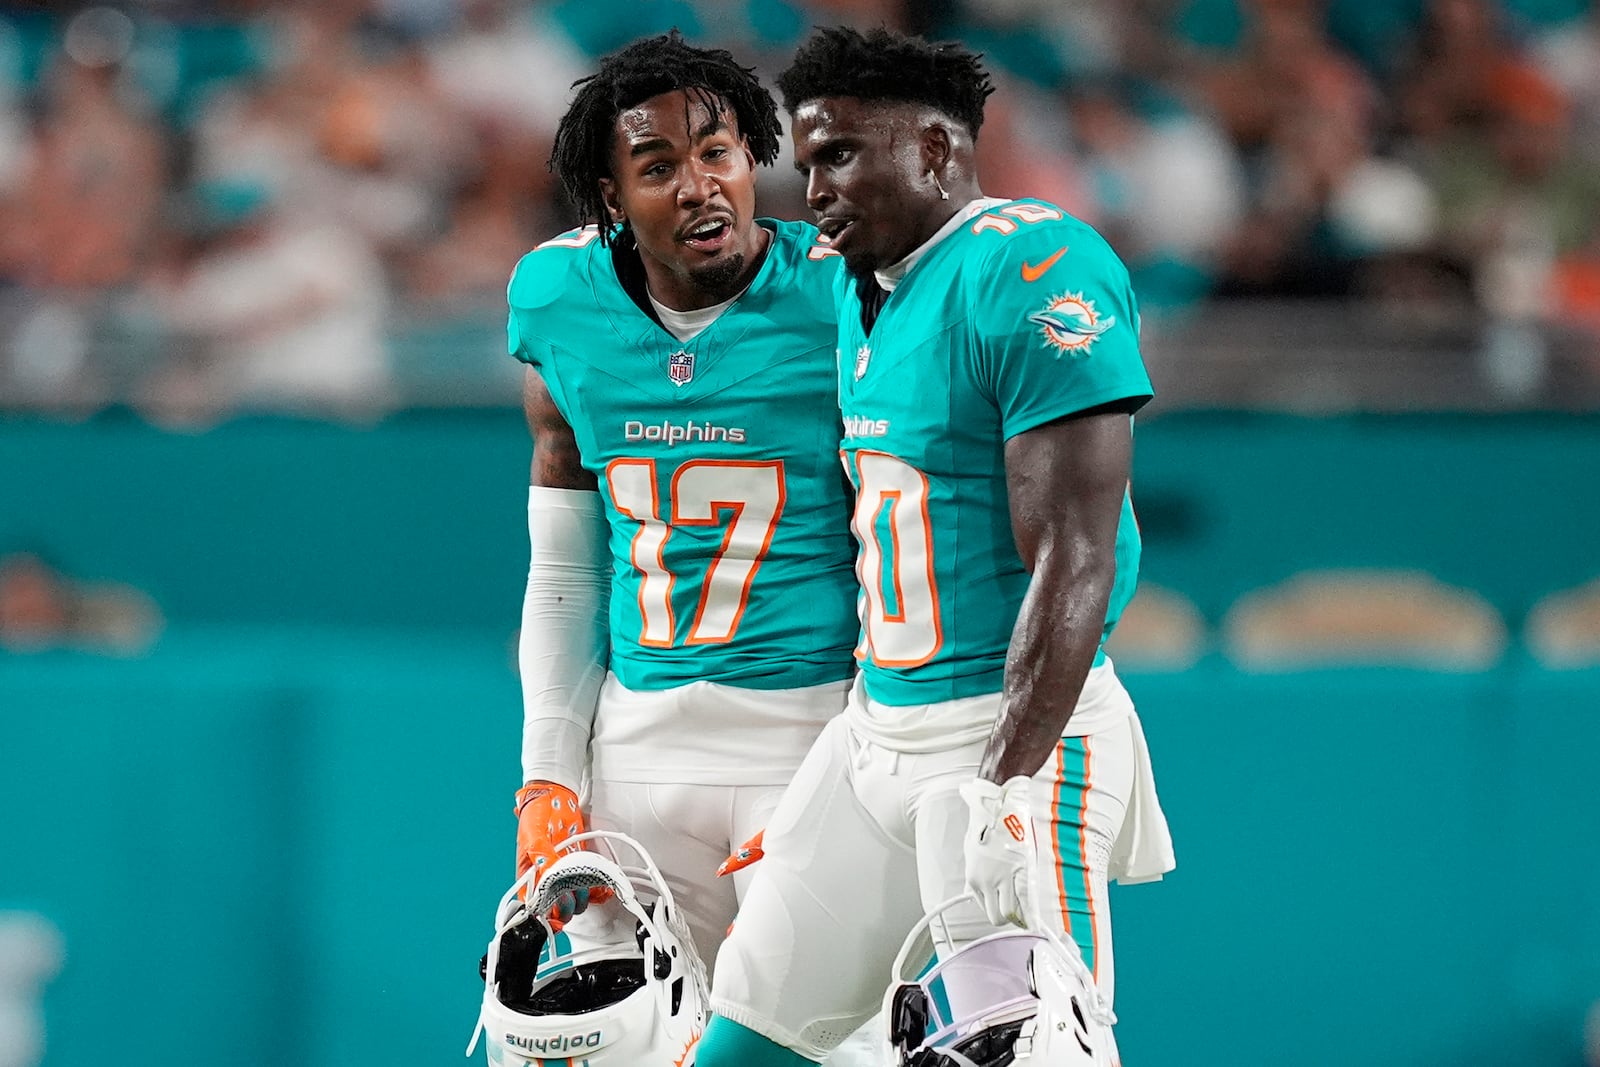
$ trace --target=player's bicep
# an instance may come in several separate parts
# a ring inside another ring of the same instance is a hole
[[[1091,412],[1060,418],[1017,434],[1006,442],[1004,458],[1013,530],[1019,555],[1031,573],[1042,559],[1056,559],[1061,572],[1079,574],[1108,564],[1114,569],[1114,548],[1123,499],[1130,478],[1132,429],[1128,414],[1099,407]]]
[[[525,369],[523,393],[523,407],[533,441],[533,453],[529,484],[543,487],[583,490],[597,490],[598,486],[594,475],[584,468],[574,432],[554,401],[538,372],[531,366]]]

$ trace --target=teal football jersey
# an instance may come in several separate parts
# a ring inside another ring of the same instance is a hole
[[[848,678],[858,629],[847,489],[840,471],[832,279],[840,263],[807,224],[761,220],[775,237],[752,285],[702,333],[683,343],[641,310],[619,282],[613,255],[590,226],[549,240],[521,259],[509,284],[509,352],[537,369],[576,437],[584,466],[596,476],[606,509],[613,566],[610,601],[611,669],[630,690],[660,690],[703,679],[757,689],[796,688]]]
[[[995,203],[934,245],[889,294],[869,335],[863,331],[860,302],[852,279],[840,277],[840,397],[844,416],[846,465],[858,492],[853,526],[859,544],[866,630],[862,669],[869,696],[887,705],[921,704],[999,692],[1009,640],[1030,580],[1013,540],[1004,464],[1005,440],[1057,418],[1114,401],[1149,399],[1152,390],[1138,348],[1138,314],[1126,269],[1095,230],[1044,201]],[[1139,535],[1126,494],[1115,548],[1117,571],[1102,643],[1134,592],[1140,548]]]

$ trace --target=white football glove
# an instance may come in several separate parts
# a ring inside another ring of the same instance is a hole
[[[1008,923],[1026,926],[1029,884],[1034,848],[1030,803],[1031,778],[1017,775],[1001,785],[980,778],[962,785],[959,792],[969,807],[969,821],[964,843],[965,876],[967,887],[977,896],[990,922],[998,926]]]

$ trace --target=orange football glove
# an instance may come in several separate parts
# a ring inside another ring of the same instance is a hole
[[[555,862],[559,855],[571,849],[561,847],[561,842],[571,835],[583,833],[585,828],[577,796],[568,788],[549,781],[531,781],[517,791],[515,809],[518,820],[517,849],[517,874],[519,878],[530,868],[546,868]],[[610,896],[610,890],[599,888],[563,894],[547,918],[553,930],[560,930],[566,921],[585,910],[589,904],[602,902]]]
[[[743,869],[761,860],[764,856],[763,842],[764,829],[755,835],[720,864],[716,872],[716,877],[724,877]]]

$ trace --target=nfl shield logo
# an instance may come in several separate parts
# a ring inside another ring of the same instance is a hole
[[[870,345],[863,344],[856,354],[854,376],[856,380],[860,380],[867,370],[871,355]]]
[[[688,383],[692,378],[694,374],[695,357],[693,353],[681,350],[670,355],[668,362],[668,377],[673,384],[680,387]]]

